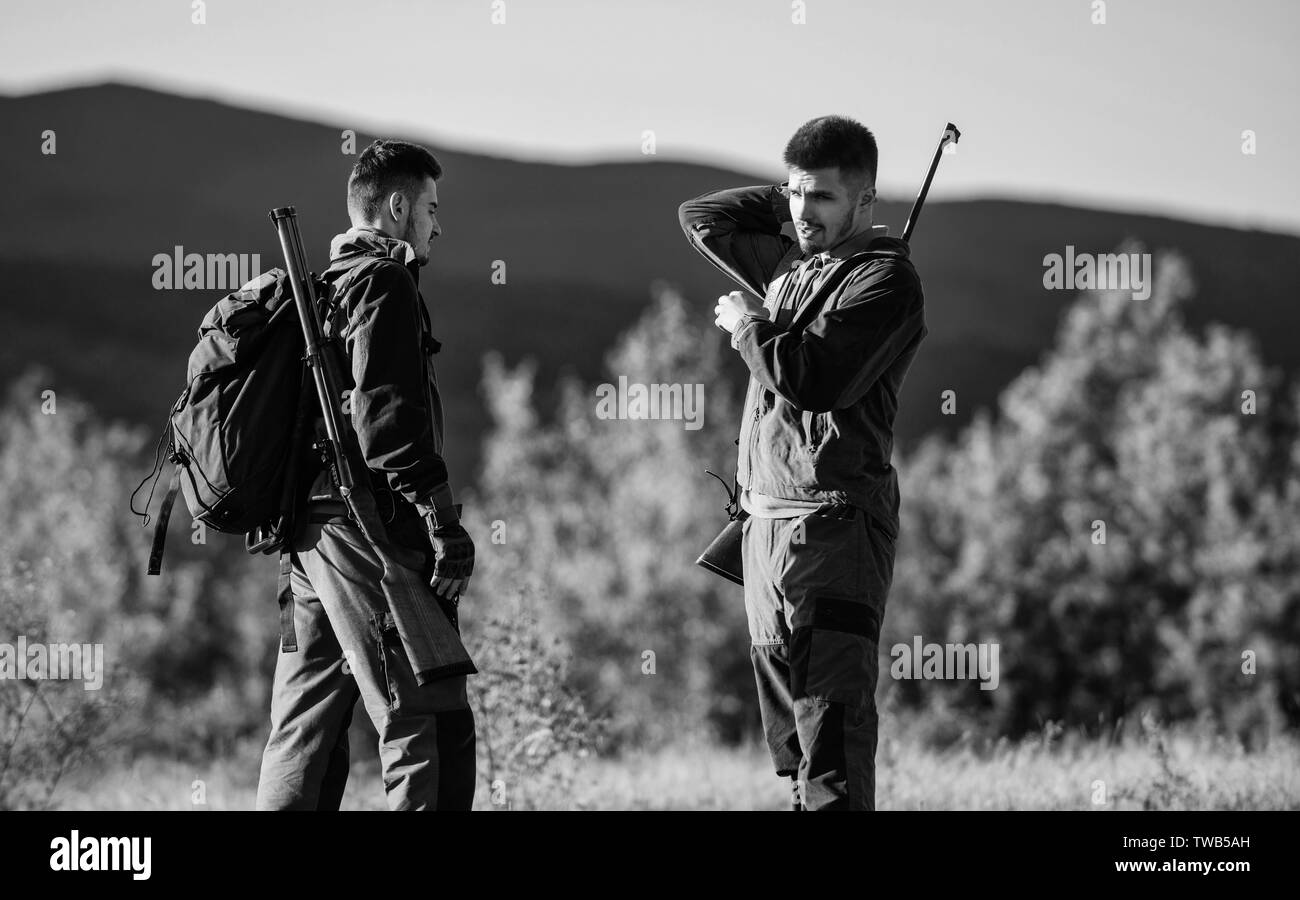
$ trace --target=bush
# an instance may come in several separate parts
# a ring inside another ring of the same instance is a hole
[[[494,809],[550,809],[571,807],[572,788],[578,765],[601,746],[604,722],[590,715],[581,696],[568,682],[570,655],[556,637],[544,635],[523,593],[515,596],[512,614],[490,618],[467,635],[480,673],[468,680],[471,705],[475,712],[480,781],[488,786],[487,802]]]
[[[84,668],[76,674],[82,679],[58,678],[49,669],[20,679],[16,668],[0,680],[0,810],[50,808],[60,780],[79,766],[97,758],[112,746],[125,692],[123,680],[101,670],[92,673]],[[48,592],[56,576],[49,565],[34,569],[23,562],[0,558],[0,639],[8,656],[38,644],[82,643],[72,617],[50,618],[41,613],[48,608]],[[21,637],[27,646],[17,645]]]

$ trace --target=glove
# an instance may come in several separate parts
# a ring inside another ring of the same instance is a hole
[[[430,523],[430,538],[435,555],[433,579],[468,579],[473,573],[475,553],[474,545],[469,533],[457,522],[449,525],[435,526]]]

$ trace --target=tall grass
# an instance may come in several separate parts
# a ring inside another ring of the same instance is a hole
[[[1149,720],[1141,729],[1113,738],[1096,738],[1048,724],[1039,734],[1018,742],[1001,740],[989,745],[964,739],[942,750],[927,746],[919,737],[923,724],[884,714],[877,760],[877,808],[881,810],[1226,810],[1300,809],[1300,738],[1277,738],[1258,751],[1247,751],[1240,742],[1191,726],[1166,727]],[[534,808],[590,810],[786,810],[789,784],[773,775],[764,749],[754,744],[728,747],[685,741],[650,752],[626,751],[616,757],[574,758],[569,778],[543,780],[531,794]],[[248,744],[241,753],[204,767],[162,759],[142,759],[117,770],[84,773],[63,787],[56,800],[66,809],[249,809],[254,805],[258,745]],[[386,808],[376,763],[369,760],[355,764],[343,808],[353,810]],[[475,808],[493,809],[490,784],[479,783]],[[203,781],[207,805],[192,803],[196,781]],[[564,788],[547,793],[547,784],[563,783]]]

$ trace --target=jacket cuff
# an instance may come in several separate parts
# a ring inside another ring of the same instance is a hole
[[[749,315],[743,317],[732,334],[730,342],[733,349],[741,350],[741,342],[754,332],[758,326],[764,323],[771,324],[769,318]]]
[[[434,489],[428,494],[416,501],[415,505],[421,517],[426,517],[436,511],[449,509],[454,505],[455,500],[449,483],[443,483]]]

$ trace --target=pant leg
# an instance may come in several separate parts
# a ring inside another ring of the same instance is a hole
[[[470,809],[476,778],[474,720],[469,707],[464,676],[441,679],[422,686],[418,685],[379,585],[383,566],[360,531],[347,525],[310,525],[314,546],[300,554],[305,571],[317,591],[346,655],[362,701],[379,735],[379,753],[388,803],[391,809]],[[429,604],[438,602],[422,573],[412,570],[404,581]]]
[[[349,734],[355,706],[350,704],[347,716],[340,728],[322,781],[317,809],[322,810],[336,811],[340,809],[350,771],[350,745]]]
[[[262,760],[256,803],[259,810],[299,810],[338,809],[345,788],[349,766],[347,734],[358,692],[326,611],[298,559],[291,576],[294,629],[298,639],[298,651],[278,654],[274,676],[271,707],[271,730]]]
[[[794,705],[790,683],[789,635],[784,610],[784,599],[780,586],[774,581],[775,559],[781,521],[751,516],[745,520],[742,532],[742,560],[744,575],[744,593],[751,644],[750,654],[754,672],[764,735],[776,773],[780,776],[796,776],[802,757],[796,726]]]
[[[860,513],[851,521],[813,514],[785,521],[786,544],[778,579],[784,590],[790,635],[790,683],[801,755],[799,778],[803,803],[806,809],[874,809],[878,718],[875,695],[878,679],[878,641],[893,569],[894,545],[886,533]]]

